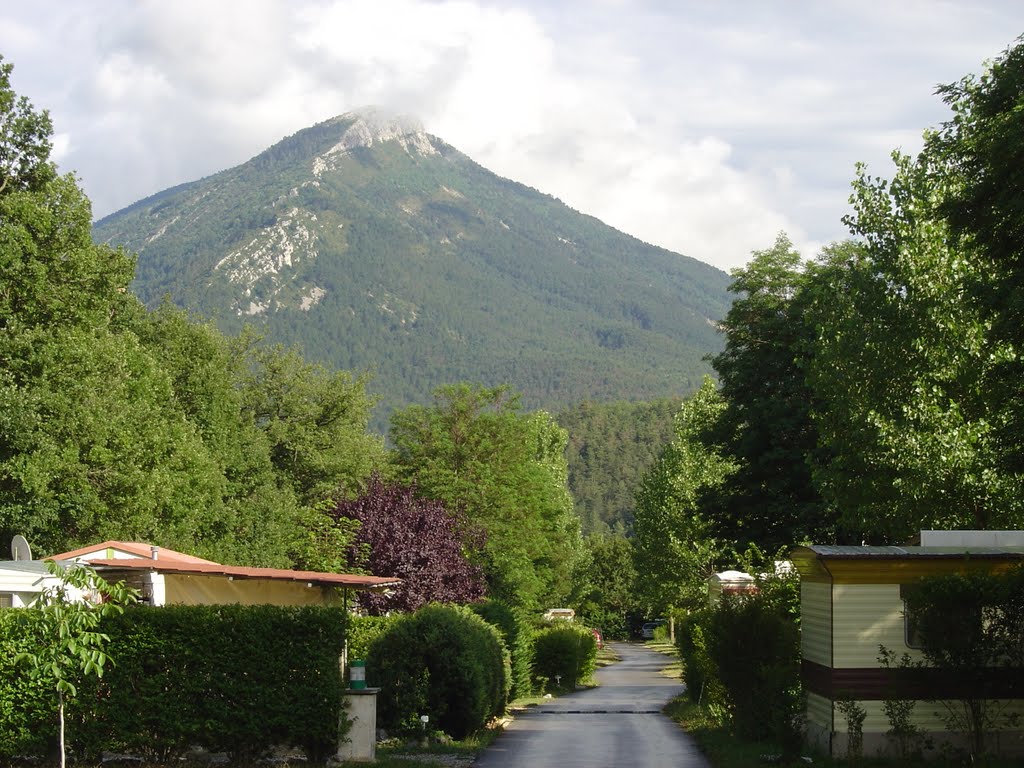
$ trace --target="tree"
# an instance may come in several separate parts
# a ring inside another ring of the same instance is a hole
[[[61,768],[66,765],[65,744],[65,703],[77,695],[76,681],[79,676],[102,676],[104,668],[109,659],[106,648],[109,637],[97,630],[103,617],[122,612],[122,606],[135,597],[135,592],[120,583],[112,584],[101,579],[88,567],[77,565],[65,568],[52,561],[49,565],[50,572],[61,577],[61,584],[45,592],[34,606],[24,610],[23,615],[29,626],[29,631],[34,639],[35,651],[18,653],[16,663],[24,664],[33,678],[45,681],[56,694],[59,729],[60,759]]]
[[[726,483],[736,470],[736,464],[731,459],[721,456],[703,442],[702,435],[714,426],[727,406],[711,378],[706,377],[700,389],[683,403],[675,420],[675,437],[642,480],[637,496],[633,546],[639,591],[642,601],[651,615],[661,614],[673,607],[697,607],[706,601],[705,581],[723,545],[712,537],[712,521],[704,517],[699,505],[701,498]]]
[[[987,67],[980,77],[971,75],[937,90],[953,111],[953,117],[938,130],[927,135],[924,154],[932,163],[932,176],[945,186],[937,209],[947,221],[960,253],[979,266],[968,284],[969,296],[978,302],[986,321],[991,324],[990,336],[996,344],[1007,346],[1014,353],[1000,355],[993,366],[990,396],[1004,420],[996,428],[1002,448],[1000,459],[1002,466],[1015,474],[1024,471],[1024,396],[1019,384],[1024,372],[1024,359],[1019,353],[1024,341],[1024,138],[1020,116],[1024,101],[1024,41],[1020,39]]]
[[[393,460],[398,476],[406,483],[414,483],[423,497],[438,499],[471,530],[481,528],[488,536],[483,551],[475,555],[486,573],[490,595],[513,605],[537,609],[544,603],[559,604],[569,596],[573,569],[580,552],[579,525],[567,487],[567,470],[564,453],[567,436],[547,413],[520,414],[518,400],[503,387],[490,388],[463,384],[438,388],[433,407],[414,405],[392,415],[391,438],[395,446]]]
[[[807,386],[802,365],[813,332],[802,317],[797,297],[805,279],[801,258],[785,235],[780,234],[771,250],[755,251],[748,266],[734,271],[730,291],[738,295],[723,323],[726,336],[725,350],[711,361],[719,377],[725,409],[703,438],[736,464],[735,473],[700,505],[716,536],[739,543],[751,542],[771,550],[803,540],[831,540],[834,534],[833,520],[812,483],[809,459],[817,447],[817,432],[812,421],[813,392]]]
[[[359,604],[375,616],[393,611],[412,612],[429,602],[467,604],[484,597],[485,585],[482,571],[464,556],[457,520],[446,511],[441,502],[418,497],[414,487],[385,483],[379,475],[375,475],[362,495],[355,499],[340,501],[330,514],[336,519],[347,519],[358,523],[348,560],[350,566],[365,567],[374,575],[400,577],[404,583],[386,593],[361,592],[358,596]]]
[[[249,371],[242,385],[244,410],[264,433],[269,444],[271,459],[282,480],[290,486],[301,504],[311,507],[337,496],[351,496],[359,493],[368,477],[384,464],[383,441],[367,432],[372,401],[365,391],[365,381],[344,371],[330,371],[322,366],[306,362],[296,349],[256,346],[243,337],[241,353]]]
[[[632,544],[627,538],[610,534],[594,534],[584,539],[586,563],[585,571],[587,588],[576,607],[578,616],[587,626],[599,628],[605,637],[611,639],[627,639],[630,619],[638,609],[637,585],[638,575],[634,565]]]
[[[854,183],[853,212],[846,221],[859,240],[828,247],[805,279],[801,300],[808,323],[817,329],[817,338],[805,367],[814,395],[813,416],[823,450],[816,453],[814,480],[854,541],[902,542],[924,527],[1013,527],[1020,519],[1019,479],[1000,469],[999,414],[991,404],[993,369],[1011,350],[988,339],[985,320],[967,296],[968,285],[979,279],[984,268],[955,244],[936,206],[947,192],[930,158],[923,156],[915,160],[895,153],[896,174],[891,182],[869,177],[861,167]]]
[[[11,63],[4,64],[0,54],[0,195],[10,192],[37,189],[49,182],[57,173],[49,158],[51,150],[52,123],[47,112],[36,112],[26,97],[17,97],[10,85],[10,75],[14,67]]]

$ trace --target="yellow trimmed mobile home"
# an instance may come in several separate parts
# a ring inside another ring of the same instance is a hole
[[[836,702],[852,699],[867,712],[862,728],[864,755],[891,754],[894,747],[887,733],[892,727],[883,711],[883,702],[888,698],[919,699],[914,710],[914,724],[935,743],[957,744],[963,735],[948,732],[941,692],[934,689],[939,677],[925,672],[917,678],[928,682],[919,690],[895,669],[888,669],[879,659],[880,645],[895,653],[897,658],[906,653],[916,662],[924,659],[908,629],[903,590],[925,577],[978,570],[995,573],[1024,563],[1024,532],[923,532],[920,546],[803,546],[793,549],[790,556],[801,577],[801,612],[802,678],[807,697],[807,732],[810,743],[830,755],[839,757],[848,755],[848,726]],[[1018,677],[1006,676],[1004,714],[1019,713],[1024,723],[1024,693]],[[998,735],[1004,752],[1024,753],[1024,731],[1003,731]]]

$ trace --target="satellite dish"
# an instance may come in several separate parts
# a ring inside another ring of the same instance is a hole
[[[13,560],[23,560],[27,561],[32,559],[30,547],[25,537],[19,534],[13,537],[11,545],[11,549]]]

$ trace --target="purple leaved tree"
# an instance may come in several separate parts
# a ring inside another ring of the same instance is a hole
[[[464,546],[480,549],[484,543],[477,538],[464,542],[459,533],[463,528],[439,501],[417,497],[415,487],[386,483],[378,476],[374,476],[364,494],[356,499],[339,502],[331,514],[336,518],[348,518],[361,522],[349,554],[350,564],[360,561],[368,548],[369,554],[363,563],[373,575],[394,576],[403,579],[403,585],[387,593],[359,592],[358,602],[368,613],[377,615],[392,611],[413,611],[429,602],[466,603],[483,598],[486,589],[483,571],[467,559]]]

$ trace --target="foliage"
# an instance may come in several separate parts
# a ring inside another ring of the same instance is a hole
[[[431,723],[448,735],[460,739],[481,728],[492,718],[503,712],[509,691],[509,661],[499,631],[465,607],[430,605],[400,618],[371,644],[367,662],[367,683],[382,688],[378,702],[378,716],[381,726],[390,730],[420,731],[420,715],[427,715]]]
[[[497,600],[491,599],[469,605],[476,614],[498,629],[510,654],[511,673],[509,699],[513,700],[530,695],[532,689],[531,678],[535,651],[534,628],[523,609],[512,607]]]
[[[244,350],[250,373],[242,383],[243,407],[265,434],[270,447],[271,460],[280,477],[292,487],[299,502],[309,507],[335,496],[351,497],[360,491],[366,478],[384,463],[383,441],[366,432],[372,401],[366,394],[364,379],[354,377],[346,371],[332,371],[320,365],[306,362],[297,350],[253,345]]]
[[[790,750],[798,749],[802,736],[796,723],[803,707],[800,683],[800,647],[798,622],[794,614],[799,604],[788,584],[796,579],[771,579],[759,583],[762,587],[757,593],[740,596],[724,595],[709,616],[706,628],[706,646],[724,690],[731,721],[738,734],[746,738],[771,738]]]
[[[958,691],[954,701],[946,704],[950,729],[968,734],[971,757],[977,761],[990,746],[987,739],[991,732],[1010,725],[1003,716],[1003,706],[999,701],[1002,678],[1007,674],[1020,674],[1024,665],[1024,567],[1019,566],[1007,573],[1001,574],[978,571],[925,578],[906,595],[906,608],[917,629],[923,655],[930,665],[947,673],[947,680]]]
[[[701,511],[717,537],[742,545],[750,542],[773,550],[803,540],[828,541],[834,537],[834,521],[813,484],[809,461],[817,448],[818,433],[810,417],[816,394],[806,384],[802,364],[813,332],[805,320],[799,297],[805,278],[801,257],[783,233],[769,250],[755,251],[746,267],[734,271],[729,290],[738,295],[722,323],[726,334],[725,350],[713,359],[725,405],[719,417],[709,425],[703,439],[736,467],[726,483],[710,488],[701,501]]]
[[[7,762],[17,755],[51,754],[51,745],[58,742],[58,725],[52,718],[52,694],[40,679],[33,679],[26,675],[23,666],[16,661],[20,654],[32,651],[36,642],[21,610],[0,610],[0,721],[4,726],[0,731],[0,758]]]
[[[571,586],[571,577],[581,549],[579,525],[567,487],[567,469],[564,455],[566,435],[545,412],[521,414],[517,399],[503,387],[493,388],[461,384],[438,388],[433,407],[413,406],[393,414],[391,437],[395,447],[393,460],[398,476],[406,483],[415,483],[421,496],[441,500],[447,510],[466,525],[462,540],[471,545],[480,529],[487,535],[483,551],[475,553],[486,574],[489,594],[497,599],[534,610],[563,603]]]
[[[977,302],[986,321],[992,325],[989,335],[994,344],[1009,346],[1014,352],[994,359],[988,395],[1005,421],[997,424],[1001,468],[1017,475],[1024,470],[1024,402],[1019,385],[1023,371],[1020,350],[1024,341],[1024,272],[1021,257],[1024,246],[1024,227],[1021,215],[1024,186],[1020,170],[1024,152],[1019,114],[1024,100],[1024,41],[1020,38],[986,67],[980,77],[971,75],[937,90],[952,110],[952,118],[927,136],[923,155],[931,159],[935,169],[932,177],[943,183],[945,193],[939,204],[939,213],[948,223],[957,248],[977,268],[964,284],[967,296]]]
[[[404,582],[387,593],[360,592],[357,598],[359,605],[370,613],[379,614],[395,611],[412,612],[430,602],[451,603],[469,603],[484,596],[485,586],[481,569],[470,562],[463,553],[457,518],[447,512],[441,502],[418,497],[414,486],[387,484],[376,474],[362,495],[356,499],[339,502],[330,515],[359,522],[359,526],[350,550],[349,564],[361,564],[361,549],[368,548],[367,569],[374,575],[400,577]]]
[[[585,553],[587,565],[585,569],[587,588],[576,605],[577,617],[589,627],[599,628],[606,639],[627,639],[629,632],[629,619],[637,612],[638,604],[636,596],[638,577],[634,564],[632,543],[623,537],[605,534],[588,536],[584,541]]]
[[[807,314],[819,331],[812,359],[807,366],[808,378],[817,395],[814,417],[828,461],[815,466],[815,481],[855,541],[901,542],[922,528],[968,528],[1013,527],[1022,515],[1018,478],[997,469],[1003,448],[998,437],[1001,417],[991,406],[993,365],[1009,351],[990,344],[984,319],[965,295],[966,286],[981,276],[981,265],[950,245],[949,229],[935,210],[944,190],[930,161],[894,155],[896,174],[891,183],[867,176],[862,167],[854,184],[854,213],[846,220],[862,241],[826,249],[807,282]]]
[[[642,479],[674,436],[673,425],[680,403],[679,398],[667,398],[648,402],[625,402],[599,403],[587,400],[556,415],[557,423],[568,432],[567,457],[569,484],[584,535],[614,534],[627,537],[632,534],[636,503],[636,494]]]
[[[38,189],[50,181],[56,174],[54,166],[49,159],[51,148],[52,122],[47,111],[37,112],[26,97],[18,97],[10,86],[10,77],[14,65],[5,63],[0,55],[0,195],[13,192]]]
[[[722,545],[711,536],[713,521],[701,512],[699,501],[709,490],[721,487],[736,470],[736,464],[707,446],[703,436],[721,417],[726,405],[711,379],[706,377],[699,391],[683,403],[675,422],[675,437],[643,479],[638,492],[633,544],[635,569],[642,577],[638,582],[640,600],[650,616],[663,614],[671,607],[698,607],[706,598],[706,578],[713,570],[713,563],[721,553]]]
[[[400,614],[396,614],[381,616],[364,616],[352,614],[348,617],[346,634],[349,659],[360,659],[365,660],[368,656],[371,645],[377,637],[385,632],[400,618]]]
[[[102,677],[109,658],[108,650],[109,636],[98,630],[104,617],[121,614],[125,603],[135,598],[135,592],[120,583],[114,584],[106,582],[87,566],[75,565],[64,567],[50,560],[48,567],[51,574],[60,577],[60,584],[45,590],[32,607],[24,609],[20,614],[28,625],[29,647],[15,655],[15,662],[27,668],[29,678],[40,681],[55,696],[58,721],[60,765],[64,768],[66,760],[65,720],[66,704],[77,697],[80,680],[89,676]]]
[[[898,758],[905,760],[922,755],[927,742],[921,729],[913,722],[913,713],[917,704],[917,699],[900,698],[895,695],[891,695],[883,700],[882,707],[890,726],[887,734],[895,745]],[[920,662],[914,662],[908,653],[904,653],[898,657],[892,650],[880,644],[878,661],[885,669],[902,671],[918,669],[922,666]]]
[[[117,652],[117,666],[93,689],[91,702],[78,711],[82,754],[98,755],[101,750],[139,754],[152,761],[172,762],[194,746],[227,753],[234,760],[254,760],[278,745],[302,746],[310,760],[321,762],[337,749],[343,686],[338,660],[345,640],[346,616],[341,608],[224,605],[220,606],[169,606],[156,610],[139,606],[103,624]]]
[[[686,693],[689,700],[708,709],[709,713],[713,713],[720,717],[726,713],[726,693],[717,674],[717,668],[708,645],[708,631],[712,610],[706,607],[689,614],[678,626],[676,632],[676,645],[682,667],[682,678],[686,685]]]
[[[588,629],[577,624],[561,620],[553,620],[550,625],[537,631],[535,641],[533,675],[535,680],[545,680],[552,684],[572,690],[581,682],[589,679],[595,670],[597,649],[595,638]]]
[[[858,702],[850,698],[842,697],[836,700],[835,704],[836,708],[846,721],[847,731],[847,758],[851,760],[859,760],[863,754],[863,726],[867,713],[864,707]]]

